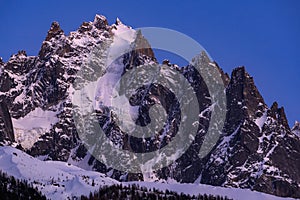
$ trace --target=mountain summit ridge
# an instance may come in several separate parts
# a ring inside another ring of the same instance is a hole
[[[227,105],[227,112],[225,124],[222,135],[210,153],[202,159],[197,156],[209,124],[210,113],[209,109],[199,117],[200,127],[193,143],[185,153],[171,165],[163,168],[147,177],[143,174],[132,174],[116,170],[98,161],[87,151],[79,137],[74,122],[72,112],[72,101],[73,83],[78,78],[77,74],[85,64],[97,60],[91,54],[95,48],[105,44],[113,45],[122,30],[129,30],[132,38],[124,43],[129,47],[133,45],[140,45],[144,47],[136,51],[130,51],[117,60],[115,77],[120,71],[120,76],[134,67],[157,62],[150,45],[141,33],[128,27],[118,20],[115,24],[109,25],[106,18],[101,15],[96,15],[93,22],[84,22],[77,30],[66,36],[57,22],[53,22],[37,56],[27,56],[25,51],[12,56],[6,63],[0,61],[0,100],[1,104],[0,121],[0,145],[18,145],[20,149],[35,157],[51,160],[67,162],[82,168],[104,173],[115,179],[123,181],[134,180],[144,180],[173,179],[182,183],[201,183],[218,186],[246,188],[284,197],[300,197],[300,138],[294,133],[299,133],[300,127],[299,123],[290,128],[283,108],[279,108],[276,102],[269,108],[255,85],[253,78],[247,73],[245,67],[234,68],[230,78],[215,62],[210,60],[205,54],[201,55],[204,64],[217,68],[220,72],[226,87]],[[113,116],[108,115],[109,109],[104,106],[95,111],[101,126],[107,124],[108,135],[111,140],[118,143],[120,147],[143,152],[157,149],[157,146],[168,144],[168,139],[158,137],[165,134],[172,139],[176,133],[177,123],[170,123],[170,128],[163,133],[159,133],[157,138],[147,141],[149,145],[141,144],[139,140],[129,137],[115,124]],[[148,109],[159,99],[163,107],[170,110],[170,117],[176,121],[178,113],[175,99],[170,91],[153,84],[148,90],[144,89],[137,92],[139,98],[133,100],[139,107],[139,123],[146,123],[149,118]],[[170,64],[170,68],[179,72],[187,79],[195,91],[199,104],[200,111],[204,111],[211,105],[209,92],[203,79],[194,66],[190,65],[181,68],[177,68]],[[108,74],[109,70],[104,70],[103,75]],[[30,144],[25,142],[30,139]]]

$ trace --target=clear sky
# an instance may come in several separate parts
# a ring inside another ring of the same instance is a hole
[[[28,55],[37,55],[38,52],[52,21],[58,21],[65,33],[75,30],[80,26],[83,21],[92,21],[96,13],[105,15],[110,23],[114,23],[117,16],[126,24],[135,28],[148,26],[170,28],[186,34],[200,43],[209,53],[212,57],[226,72],[231,73],[232,69],[238,66],[244,65],[249,73],[253,76],[256,84],[269,106],[275,101],[285,108],[291,126],[295,120],[300,120],[300,0],[261,0],[251,1],[229,0],[183,1],[175,0],[171,1],[161,0],[118,0],[87,0],[83,1],[75,0],[32,0],[28,1],[16,0],[0,0],[0,55],[6,62],[10,56],[20,50],[26,50]]]

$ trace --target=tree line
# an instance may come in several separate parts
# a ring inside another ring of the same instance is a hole
[[[225,197],[217,195],[218,196],[214,196],[210,194],[205,194],[191,195],[182,193],[178,193],[170,190],[162,191],[154,188],[150,189],[135,184],[126,186],[120,185],[103,186],[98,190],[93,193],[90,193],[89,196],[81,196],[81,200],[138,200],[229,200],[229,198],[225,196]]]
[[[30,184],[25,180],[20,180],[16,179],[12,176],[8,176],[7,174],[0,171],[0,199],[3,200],[25,200],[29,199],[36,200],[46,200],[46,197],[39,192],[37,188],[34,188],[32,184]]]

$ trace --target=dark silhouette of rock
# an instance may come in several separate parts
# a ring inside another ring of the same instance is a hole
[[[64,32],[60,27],[59,23],[57,22],[53,22],[51,26],[50,30],[49,30],[47,35],[45,41],[49,41],[53,38],[62,34],[64,34]]]
[[[0,102],[0,138],[0,143],[4,141],[5,140],[9,140],[7,141],[13,142],[15,141],[14,132],[11,117],[9,111],[5,103],[4,102]]]

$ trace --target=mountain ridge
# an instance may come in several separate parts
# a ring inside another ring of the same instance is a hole
[[[93,22],[84,22],[77,31],[71,32],[67,37],[56,21],[52,24],[37,56],[27,56],[25,51],[21,51],[11,57],[6,63],[0,62],[1,70],[0,93],[1,108],[7,107],[8,112],[3,108],[0,113],[0,144],[5,145],[9,144],[16,145],[31,155],[37,157],[43,156],[45,160],[55,160],[67,162],[107,174],[118,180],[143,180],[149,178],[142,174],[132,174],[115,170],[99,162],[87,152],[79,137],[73,120],[71,95],[73,91],[72,84],[78,77],[77,73],[87,62],[96,60],[91,54],[94,48],[106,42],[111,45],[118,36],[120,29],[133,30],[117,20],[116,24],[109,25],[105,17],[97,14]],[[290,128],[283,108],[278,108],[276,101],[269,109],[256,87],[253,79],[246,71],[244,66],[234,69],[230,77],[220,68],[216,62],[210,61],[206,54],[202,54],[202,64],[216,67],[220,72],[226,87],[227,103],[227,114],[223,134],[216,145],[206,157],[202,159],[195,157],[202,143],[208,124],[211,111],[206,112],[199,120],[201,126],[195,140],[185,154],[177,160],[172,165],[155,172],[152,179],[166,179],[171,178],[183,183],[195,182],[228,187],[248,188],[280,196],[300,197],[300,172],[297,166],[300,166],[300,139],[294,134],[298,128]],[[131,51],[122,57],[117,67],[121,67],[121,74],[137,66],[145,64],[157,63],[154,54],[145,38],[138,32],[133,31],[134,42],[127,41],[129,45],[133,44],[144,46],[140,51]],[[209,92],[203,79],[192,65],[180,68],[170,66],[184,75],[195,90],[201,111],[210,107]],[[125,133],[119,132],[119,128],[111,122],[108,127],[110,138],[124,148],[147,150],[146,146],[139,147],[138,139],[130,143]],[[154,96],[147,95],[142,99],[137,99],[140,111],[139,116],[140,123],[147,121],[149,117],[146,111],[154,101]],[[38,120],[45,115],[50,123],[42,127],[26,127],[19,121],[29,115]],[[149,91],[158,94],[160,100],[175,104],[169,92],[160,87],[152,86]],[[32,146],[24,149],[21,142],[28,132],[35,136]],[[102,107],[97,114],[102,125],[113,117],[106,118],[107,108]],[[155,144],[164,144],[166,140],[149,140],[150,148],[156,149]],[[16,121],[20,123],[22,131],[16,139]],[[171,125],[167,133],[172,137],[175,133],[176,125]],[[177,107],[173,107],[174,115],[169,117],[176,118]],[[37,113],[38,108],[43,111]],[[56,116],[50,115],[52,111]],[[102,73],[107,74],[107,70]]]

